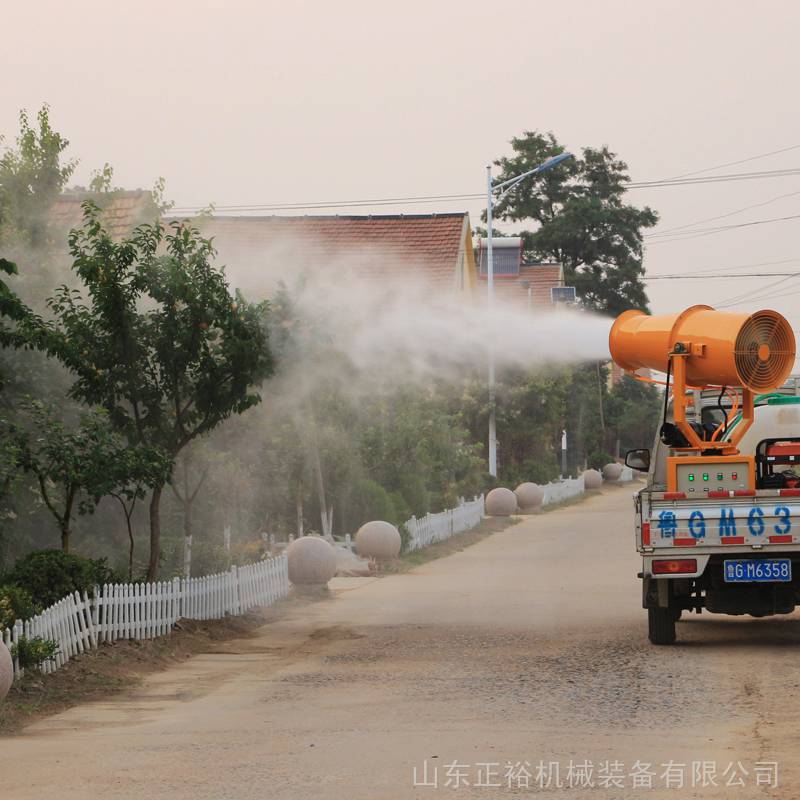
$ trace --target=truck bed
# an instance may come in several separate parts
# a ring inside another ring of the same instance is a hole
[[[636,495],[637,519],[636,533],[638,549],[645,559],[645,572],[653,558],[676,558],[690,556],[697,559],[697,572],[685,576],[702,573],[710,557],[735,554],[752,556],[800,551],[800,489],[776,489],[709,492],[703,496],[689,497],[684,492],[661,492],[644,489]]]

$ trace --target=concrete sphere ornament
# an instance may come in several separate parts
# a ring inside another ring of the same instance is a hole
[[[544,492],[543,488],[532,482],[524,482],[517,487],[513,493],[516,495],[518,507],[524,512],[540,509],[544,496]]]
[[[584,481],[584,486],[586,490],[597,490],[601,488],[603,479],[602,475],[598,470],[588,469],[583,473]]]
[[[336,573],[336,556],[333,546],[323,539],[316,536],[303,536],[294,541],[287,547],[286,552],[288,563],[288,572],[291,583],[297,585],[317,585],[326,584]]]
[[[0,701],[7,696],[13,682],[13,662],[9,650],[5,644],[0,639]]]
[[[604,465],[602,472],[602,476],[605,481],[617,481],[620,479],[622,472],[622,465],[615,462]]]
[[[485,498],[485,511],[488,516],[509,516],[515,513],[517,509],[517,497],[514,492],[507,488],[499,487],[491,490]]]
[[[388,522],[376,520],[368,522],[361,526],[355,535],[355,544],[358,555],[366,558],[385,559],[395,558],[399,555],[401,547],[401,537],[397,527]]]

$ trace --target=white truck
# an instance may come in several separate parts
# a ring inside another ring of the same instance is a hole
[[[643,606],[648,612],[649,641],[657,645],[672,644],[676,638],[676,622],[684,612],[707,612],[758,617],[792,613],[800,597],[800,380],[791,379],[780,391],[755,398],[754,422],[739,443],[740,454],[755,456],[755,483],[745,463],[715,464],[711,458],[707,467],[694,458],[678,465],[671,491],[667,491],[667,460],[671,449],[657,436],[653,452],[643,449],[628,452],[626,465],[647,472],[647,485],[634,496],[636,545],[642,556]],[[716,426],[727,412],[714,393],[695,391],[692,412],[696,425]]]

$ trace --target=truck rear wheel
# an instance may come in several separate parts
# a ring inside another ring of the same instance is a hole
[[[676,625],[675,610],[671,608],[652,607],[648,609],[648,633],[650,642],[655,645],[669,645],[674,643],[676,639]]]

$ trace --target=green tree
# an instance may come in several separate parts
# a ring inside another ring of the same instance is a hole
[[[77,162],[73,160],[64,162],[62,156],[69,142],[52,128],[48,106],[44,104],[36,115],[36,124],[32,124],[26,110],[20,111],[20,132],[17,138],[17,149],[9,148],[0,160],[0,206],[3,210],[0,220],[7,233],[9,229],[18,237],[23,245],[36,248],[44,245],[48,239],[49,227],[48,212],[75,169]]]
[[[105,413],[97,409],[83,414],[78,428],[70,429],[53,416],[53,410],[40,401],[25,402],[24,413],[28,423],[26,435],[18,434],[18,459],[20,467],[35,477],[41,500],[58,525],[63,552],[69,552],[72,524],[75,514],[91,514],[101,498],[114,492],[125,494],[135,493],[142,483],[163,481],[164,460],[153,448],[131,447],[113,430]]]
[[[629,180],[627,164],[605,146],[600,148],[583,148],[581,157],[564,161],[553,169],[522,182],[498,203],[495,212],[497,218],[513,222],[536,223],[536,229],[522,231],[526,259],[563,263],[567,285],[574,285],[585,306],[615,315],[629,308],[647,309],[647,298],[642,279],[644,274],[642,232],[656,224],[659,216],[649,207],[638,208],[625,202],[626,185]],[[544,134],[533,131],[511,139],[514,156],[501,158],[494,163],[502,169],[496,180],[501,181],[531,169],[564,149],[552,133]]]
[[[663,395],[653,384],[640,381],[625,374],[620,381],[615,384],[609,393],[607,404],[607,420],[611,439],[609,443],[615,452],[618,448],[621,454],[630,449],[645,447],[651,447],[657,429],[661,423]]]
[[[267,304],[247,304],[239,294],[232,297],[223,270],[213,265],[214,247],[187,224],[173,223],[167,231],[160,222],[141,226],[128,238],[116,243],[102,225],[97,207],[86,202],[84,225],[69,235],[73,268],[85,291],[62,289],[49,303],[56,320],[44,329],[49,351],[58,357],[76,378],[69,394],[82,402],[105,408],[114,427],[125,434],[129,444],[159,447],[173,461],[186,445],[217,427],[232,414],[240,414],[261,400],[252,388],[271,374],[273,365],[265,324]],[[165,480],[154,485],[150,503],[150,548],[148,579],[154,580],[158,569],[161,537],[160,502]]]

